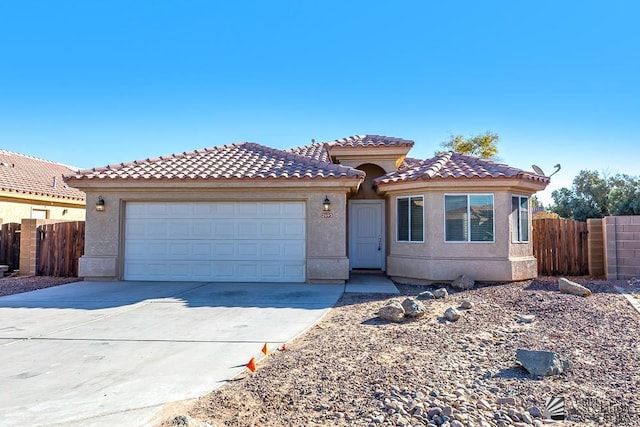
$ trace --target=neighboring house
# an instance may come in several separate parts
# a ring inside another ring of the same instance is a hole
[[[436,280],[452,280],[462,273],[481,281],[524,280],[538,275],[532,246],[529,196],[546,187],[550,178],[493,162],[450,152],[423,161],[406,157],[414,141],[365,134],[283,151],[251,143],[234,144],[82,171],[66,178],[68,184],[88,193],[86,248],[80,263],[80,276],[91,279],[223,281],[228,282],[253,281],[268,282],[297,281],[326,283],[346,281],[352,269],[382,270],[397,280],[414,283]]]
[[[79,190],[68,186],[63,179],[64,175],[77,173],[77,169],[57,163],[13,152],[0,149],[0,223],[20,222],[25,219],[85,220],[85,194]]]

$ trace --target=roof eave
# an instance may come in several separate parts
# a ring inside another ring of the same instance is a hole
[[[49,195],[32,192],[12,191],[2,190],[0,193],[0,200],[9,202],[13,201],[23,203],[43,204],[54,205],[60,205],[76,207],[84,207],[86,203],[85,198],[80,198],[56,196]]]
[[[201,188],[244,188],[273,188],[274,184],[283,187],[357,187],[364,180],[364,176],[341,176],[339,177],[326,177],[278,178],[223,178],[189,179],[173,178],[151,179],[102,178],[74,178],[67,181],[69,185],[75,188],[88,190],[97,188],[118,190],[119,189],[144,188]]]
[[[479,177],[469,178],[465,177],[455,178],[441,178],[437,177],[429,179],[418,178],[414,179],[399,180],[394,182],[380,182],[376,184],[377,190],[380,195],[390,191],[399,191],[420,188],[444,189],[449,188],[471,188],[480,186],[490,188],[502,189],[507,188],[517,188],[526,191],[535,192],[544,190],[548,186],[548,181],[528,178],[516,177]]]

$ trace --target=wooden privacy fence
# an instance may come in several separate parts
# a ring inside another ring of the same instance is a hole
[[[84,250],[85,228],[85,222],[81,221],[74,222],[64,222],[39,225],[36,234],[36,242],[37,246],[36,257],[36,269],[37,275],[43,275],[64,277],[77,276],[78,272],[78,260],[83,254]]]
[[[533,223],[533,245],[534,255],[537,259],[538,275],[572,275],[577,276],[589,274],[588,260],[587,223],[564,219],[535,219]]]
[[[20,235],[21,223],[4,223],[0,229],[0,264],[9,266],[9,272],[19,269],[20,253]]]

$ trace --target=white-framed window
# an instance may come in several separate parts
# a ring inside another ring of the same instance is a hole
[[[494,218],[494,198],[493,194],[450,194],[444,196],[445,214],[445,242],[494,242],[495,227]]]
[[[424,242],[424,196],[408,196],[406,197],[398,197],[396,202],[397,242]]]
[[[511,242],[520,242],[524,243],[529,242],[529,231],[530,229],[529,224],[530,220],[529,209],[529,198],[525,196],[512,196],[511,227]]]
[[[49,211],[45,209],[39,209],[33,208],[31,212],[31,219],[48,219],[49,213]]]

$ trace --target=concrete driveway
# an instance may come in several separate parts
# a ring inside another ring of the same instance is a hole
[[[323,316],[345,290],[343,285],[275,284],[226,284],[135,282],[78,282],[57,287],[0,298],[0,426],[76,425],[89,426],[125,425],[130,426],[149,425],[164,404],[198,397],[219,386],[242,371],[251,357],[259,358],[264,342],[273,350],[300,334]]]

